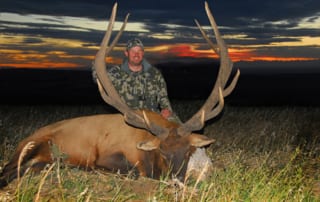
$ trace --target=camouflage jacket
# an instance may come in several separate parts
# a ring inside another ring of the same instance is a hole
[[[125,59],[121,66],[112,66],[107,69],[110,78],[112,82],[122,99],[126,102],[128,106],[134,109],[148,109],[153,111],[158,112],[162,109],[168,109],[172,112],[172,108],[168,97],[166,83],[159,70],[154,67],[149,63],[145,60],[143,60],[143,70],[140,72],[133,72],[129,69],[128,65],[128,61]],[[93,77],[96,77],[93,67]]]

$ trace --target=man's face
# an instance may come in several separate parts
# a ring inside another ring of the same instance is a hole
[[[125,55],[129,58],[128,59],[129,64],[134,65],[134,66],[141,65],[144,55],[144,49],[143,51],[142,47],[138,46],[135,46],[131,48],[130,49],[125,51]]]

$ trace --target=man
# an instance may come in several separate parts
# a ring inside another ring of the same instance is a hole
[[[168,97],[166,83],[159,70],[152,66],[144,57],[144,46],[140,39],[135,38],[128,41],[124,53],[126,57],[120,66],[114,66],[107,69],[111,80],[114,86],[123,100],[125,101],[128,106],[134,109],[146,109],[161,113],[163,117],[169,120],[177,121],[178,119],[172,112],[172,108]],[[93,67],[93,74],[94,82],[96,79],[96,73]]]

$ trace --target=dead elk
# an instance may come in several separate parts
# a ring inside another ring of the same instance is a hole
[[[121,99],[108,77],[106,70],[105,58],[116,44],[125,28],[128,18],[128,14],[119,32],[115,37],[110,46],[108,45],[115,20],[117,4],[114,5],[107,30],[95,59],[95,66],[97,74],[97,81],[101,95],[105,102],[119,110],[120,114],[110,114],[86,116],[65,120],[51,124],[37,130],[30,136],[20,142],[12,158],[5,166],[0,176],[0,187],[5,186],[18,176],[22,176],[28,168],[35,171],[43,169],[46,165],[54,162],[52,148],[57,147],[64,156],[64,164],[89,169],[102,169],[113,172],[128,173],[134,170],[138,175],[157,179],[164,174],[176,177],[182,181],[185,177],[189,159],[196,148],[212,144],[214,140],[203,135],[192,133],[203,128],[206,121],[218,115],[224,107],[224,97],[230,94],[236,85],[239,75],[239,70],[227,87],[227,83],[232,71],[232,62],[229,57],[227,47],[221,36],[207,3],[205,3],[205,9],[215,34],[218,48],[213,44],[197,21],[196,22],[203,36],[212,48],[220,57],[220,67],[217,79],[210,95],[202,107],[185,123],[179,124],[167,121],[158,114],[153,112],[140,110],[132,110]],[[28,150],[24,149],[27,145],[32,145]],[[23,159],[20,159],[24,150]]]

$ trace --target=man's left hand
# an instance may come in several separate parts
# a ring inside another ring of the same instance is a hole
[[[172,114],[172,112],[168,109],[162,109],[161,111],[161,115],[166,119],[168,119]]]

